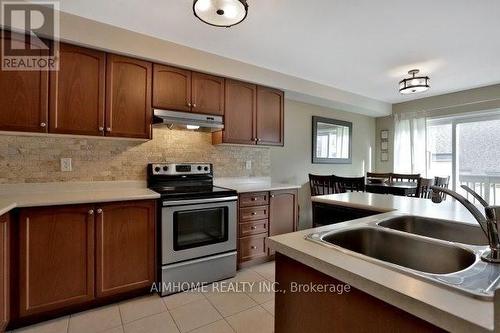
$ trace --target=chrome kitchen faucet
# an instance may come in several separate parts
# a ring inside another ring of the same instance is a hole
[[[432,201],[435,203],[440,203],[444,199],[440,196],[440,192],[447,194],[454,198],[467,208],[477,221],[488,239],[490,250],[484,253],[481,257],[484,261],[491,263],[500,263],[500,240],[498,231],[500,228],[500,206],[491,206],[478,194],[468,186],[462,185],[462,188],[473,195],[483,206],[485,210],[485,216],[480,212],[478,208],[463,196],[449,189],[435,186],[431,186],[432,192]]]

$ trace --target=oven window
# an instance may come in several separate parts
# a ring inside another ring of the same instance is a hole
[[[228,207],[216,207],[194,210],[176,211],[173,216],[174,226],[174,250],[181,250],[208,245],[224,242],[228,240]]]

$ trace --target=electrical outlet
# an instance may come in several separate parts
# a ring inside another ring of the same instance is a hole
[[[60,159],[60,163],[61,171],[64,172],[71,172],[72,170],[72,159],[70,158],[62,158]]]
[[[252,162],[251,160],[247,160],[246,163],[245,168],[246,166],[246,170],[251,170],[252,168]]]

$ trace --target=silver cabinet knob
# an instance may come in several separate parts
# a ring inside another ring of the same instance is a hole
[[[93,215],[94,213],[94,209],[93,211],[92,209],[88,211],[88,215]]]
[[[101,132],[105,131],[104,130],[104,127],[101,126],[97,129]]]
[[[197,107],[196,103],[194,103],[193,106],[195,109]]]
[[[40,127],[44,128],[48,125],[44,122],[41,122],[40,125]]]
[[[258,228],[256,226],[252,226],[251,228],[252,230],[256,230]]]
[[[271,194],[271,198],[274,198],[276,196],[273,194]]]
[[[255,246],[251,246],[252,251],[253,250],[257,249],[257,247]]]
[[[111,132],[112,130],[112,128],[111,127],[107,127],[106,130],[107,132]]]
[[[251,201],[256,201],[258,199],[254,197],[253,198],[252,196]]]
[[[256,212],[252,212],[251,215],[256,215],[257,213]]]
[[[102,214],[103,210],[100,208],[97,209],[97,214]]]
[[[187,106],[190,107],[193,105],[189,102],[187,102]]]

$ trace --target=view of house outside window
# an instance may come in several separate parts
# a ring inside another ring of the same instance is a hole
[[[457,174],[456,190],[465,195],[465,191],[461,190],[460,185],[466,185],[472,188],[491,204],[500,204],[500,130],[500,119],[472,120],[461,119],[457,121],[450,118],[448,122],[441,120],[437,122],[430,120],[427,126],[427,176],[431,178],[437,176],[453,176],[453,159],[456,158]],[[456,126],[456,143],[453,142],[453,126]],[[454,144],[456,146],[455,157],[453,150]]]

